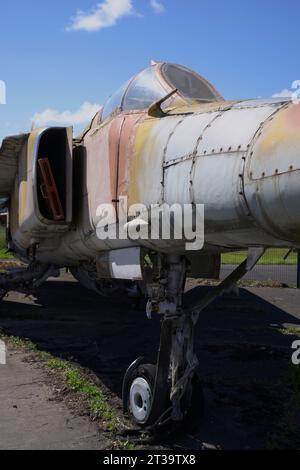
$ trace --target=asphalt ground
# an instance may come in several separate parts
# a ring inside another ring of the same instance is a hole
[[[256,265],[253,270],[246,274],[243,278],[243,280],[260,281],[274,282],[278,283],[285,284],[290,287],[296,287],[297,281],[297,265]],[[237,265],[229,265],[223,264],[221,270],[221,279],[225,278]]]
[[[239,296],[227,295],[217,299],[201,313],[196,330],[196,351],[199,361],[199,373],[202,381],[205,398],[205,415],[199,418],[197,432],[182,432],[172,437],[171,441],[159,443],[168,447],[191,449],[211,448],[232,449],[300,448],[300,406],[289,380],[293,340],[299,338],[295,332],[300,326],[300,292],[295,288],[240,288]],[[0,308],[0,328],[7,334],[30,339],[40,350],[50,352],[54,357],[71,359],[94,373],[113,397],[121,403],[122,378],[129,364],[143,354],[147,363],[155,363],[159,341],[160,327],[159,317],[148,321],[143,309],[133,304],[132,300],[124,298],[103,298],[84,289],[68,274],[56,280],[51,280],[44,284],[34,298],[11,292],[3,301]],[[105,436],[100,434],[87,417],[76,416],[65,403],[52,401],[53,391],[37,364],[23,364],[19,351],[10,351],[8,366],[0,366],[0,448],[103,448],[110,445]],[[197,282],[189,280],[185,300],[186,304],[205,294],[212,287],[198,286]]]

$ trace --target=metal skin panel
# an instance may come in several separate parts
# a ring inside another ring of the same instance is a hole
[[[242,176],[244,168],[245,154],[250,145],[251,141],[260,127],[261,122],[277,111],[277,104],[258,108],[228,110],[201,115],[194,115],[186,118],[183,122],[178,124],[169,141],[166,154],[169,158],[165,165],[164,187],[165,201],[170,204],[177,202],[184,204],[191,202],[205,205],[205,223],[206,239],[209,243],[211,233],[220,232],[219,243],[226,230],[226,246],[237,246],[247,230],[253,225],[253,221],[249,217],[249,213],[243,192],[243,185]],[[200,116],[201,122],[196,142],[199,142],[198,151],[191,155],[191,140],[195,145],[195,135]],[[192,129],[191,138],[188,129]],[[175,161],[170,158],[175,155]],[[260,233],[256,238],[260,237]]]
[[[70,223],[72,222],[73,214],[73,140],[72,142],[73,136],[73,128],[69,126],[66,130],[67,135],[66,152],[66,158],[67,162],[66,164],[67,168],[66,175],[66,189],[67,187],[66,196],[66,221]]]
[[[236,108],[242,107],[244,108],[264,106],[268,105],[275,106],[279,105],[284,104],[291,101],[291,98],[287,97],[286,98],[282,97],[279,97],[275,98],[270,98],[252,99],[240,101],[236,103],[235,103],[233,107]]]
[[[232,108],[226,111],[221,112],[217,118],[212,122],[210,127],[206,129],[203,138],[200,142],[196,154],[201,155],[227,152],[242,151],[246,151],[260,124],[272,114],[276,111],[276,107],[267,105],[255,108]]]
[[[172,116],[162,119],[158,119],[146,118],[144,122],[139,126],[134,146],[134,153],[130,168],[129,204],[142,203],[146,205],[157,204],[163,202],[163,165],[165,152],[171,135],[182,118],[181,116]]]
[[[130,171],[132,160],[134,153],[134,144],[139,123],[144,116],[143,114],[132,114],[126,116],[123,124],[121,133],[119,149],[118,166],[117,198],[120,199],[121,196],[128,196],[130,185]],[[124,214],[123,213],[119,214],[119,218],[124,218]],[[120,210],[122,213],[122,209],[120,205]]]
[[[169,167],[165,169],[164,182],[164,202],[171,205],[175,203],[186,204],[191,203],[190,186],[190,175],[192,168],[192,161],[190,158],[189,160],[183,161],[175,165]]]
[[[300,170],[286,173],[268,178],[259,180],[245,185],[245,192],[250,210],[253,217],[266,232],[289,243],[292,242],[299,246],[300,244],[300,206],[299,202],[300,196],[299,182],[300,174]]]
[[[100,204],[111,203],[116,199],[117,177],[117,165],[118,159],[119,139],[121,128],[123,121],[123,117],[118,117],[110,122],[106,125],[88,133],[84,140],[84,144],[86,148],[87,158],[87,179],[88,203],[92,224],[95,229],[100,219],[96,215],[97,209]]]
[[[249,228],[251,224],[248,217],[248,212],[242,192],[242,180],[240,176],[243,169],[244,162],[242,158],[242,153],[236,154],[224,154],[216,156],[205,156],[197,158],[193,170],[193,201],[197,204],[205,204],[205,229],[206,239],[210,240],[210,234],[218,233],[223,235],[224,231],[230,232],[230,238],[226,235],[226,246],[236,246],[239,236],[234,232]],[[222,159],[222,165],[220,165],[220,159]]]
[[[125,120],[124,116],[119,116],[114,119],[111,124],[109,129],[108,140],[108,154],[102,153],[102,149],[98,148],[101,154],[101,161],[108,159],[109,174],[110,190],[106,196],[110,198],[107,202],[114,203],[115,208],[117,208],[118,190],[118,180],[119,162],[120,140]],[[100,201],[100,203],[106,202],[106,199]]]
[[[261,130],[261,134],[254,144],[251,149],[252,154],[250,164],[248,168],[248,176],[252,180],[271,177],[276,174],[288,172],[300,169],[300,156],[299,147],[300,137],[299,133],[300,127],[300,104],[294,105],[290,104],[265,123]]]
[[[181,122],[179,122],[173,133],[170,137],[165,156],[165,163],[172,163],[173,160],[192,155],[197,147],[198,140],[207,126],[215,117],[218,113],[212,113],[208,114],[201,114],[189,116],[183,116]]]
[[[300,244],[300,184],[300,104],[289,104],[284,107],[271,119],[264,124],[249,150],[249,154],[247,162],[247,169],[245,173],[245,193],[251,213],[265,231],[277,237]]]

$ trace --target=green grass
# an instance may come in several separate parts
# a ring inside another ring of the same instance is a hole
[[[286,335],[300,336],[300,327],[292,326],[289,327],[281,328],[276,331],[278,331],[283,334]]]
[[[70,362],[59,359],[52,359],[47,362],[47,367],[53,370],[57,370],[61,371],[71,391],[79,393],[83,397],[87,399],[89,407],[93,414],[104,419],[107,424],[107,429],[113,433],[117,432],[120,423],[119,422],[115,409],[109,404],[105,395],[101,389],[83,376],[77,367]]]
[[[29,339],[17,337],[15,336],[7,336],[3,334],[2,335],[0,331],[0,338],[10,343],[13,347],[25,349],[28,351],[33,352],[37,351],[36,345],[29,340]]]
[[[287,253],[289,249],[279,248],[277,249],[267,249],[265,253],[258,263],[264,265],[295,265],[297,262],[297,253],[292,252],[285,261],[283,258]],[[245,259],[247,255],[247,251],[238,251],[222,254],[221,258],[222,264],[239,264]]]

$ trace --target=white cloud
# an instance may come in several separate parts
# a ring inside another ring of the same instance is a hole
[[[165,10],[165,8],[163,4],[158,0],[150,0],[151,7],[152,7],[156,14],[157,13],[163,13]]]
[[[37,126],[42,126],[50,124],[73,125],[84,124],[90,121],[99,110],[101,105],[96,104],[92,104],[88,102],[84,102],[77,111],[73,112],[67,110],[62,112],[49,108],[41,112],[34,115],[31,120]]]
[[[98,31],[104,28],[114,26],[121,17],[128,15],[133,14],[134,10],[133,9],[132,0],[105,0],[101,3],[99,3],[89,12],[83,12],[82,10],[78,10],[76,16],[72,20],[71,26],[67,27],[67,31],[75,31],[82,30],[91,32],[92,31]]]
[[[293,95],[295,92],[296,91],[285,89],[283,89],[283,90],[277,93],[275,93],[271,96],[274,98],[278,98],[293,97]]]

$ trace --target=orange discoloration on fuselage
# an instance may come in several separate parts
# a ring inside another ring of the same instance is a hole
[[[291,104],[286,108],[279,111],[265,126],[265,131],[260,141],[260,151],[264,158],[268,159],[268,155],[273,153],[277,149],[278,145],[282,146],[287,144],[289,147],[293,147],[296,143],[299,144],[300,140],[300,105],[295,105]]]
[[[138,126],[133,148],[133,153],[130,164],[130,185],[128,191],[128,201],[129,205],[142,202],[143,200],[143,195],[147,190],[147,174],[149,182],[151,179],[151,174],[147,171],[152,162],[146,162],[144,157],[145,153],[145,147],[149,144],[149,136],[151,131],[155,125],[157,120],[152,118],[147,118]],[[150,142],[151,146],[153,143]]]
[[[135,114],[124,115],[124,123],[121,134],[120,139],[119,151],[118,174],[118,197],[124,196],[128,196],[130,186],[131,182],[130,176],[132,161],[134,157],[134,147],[136,139],[136,135],[139,128],[140,122],[144,117],[144,113],[133,113]]]

